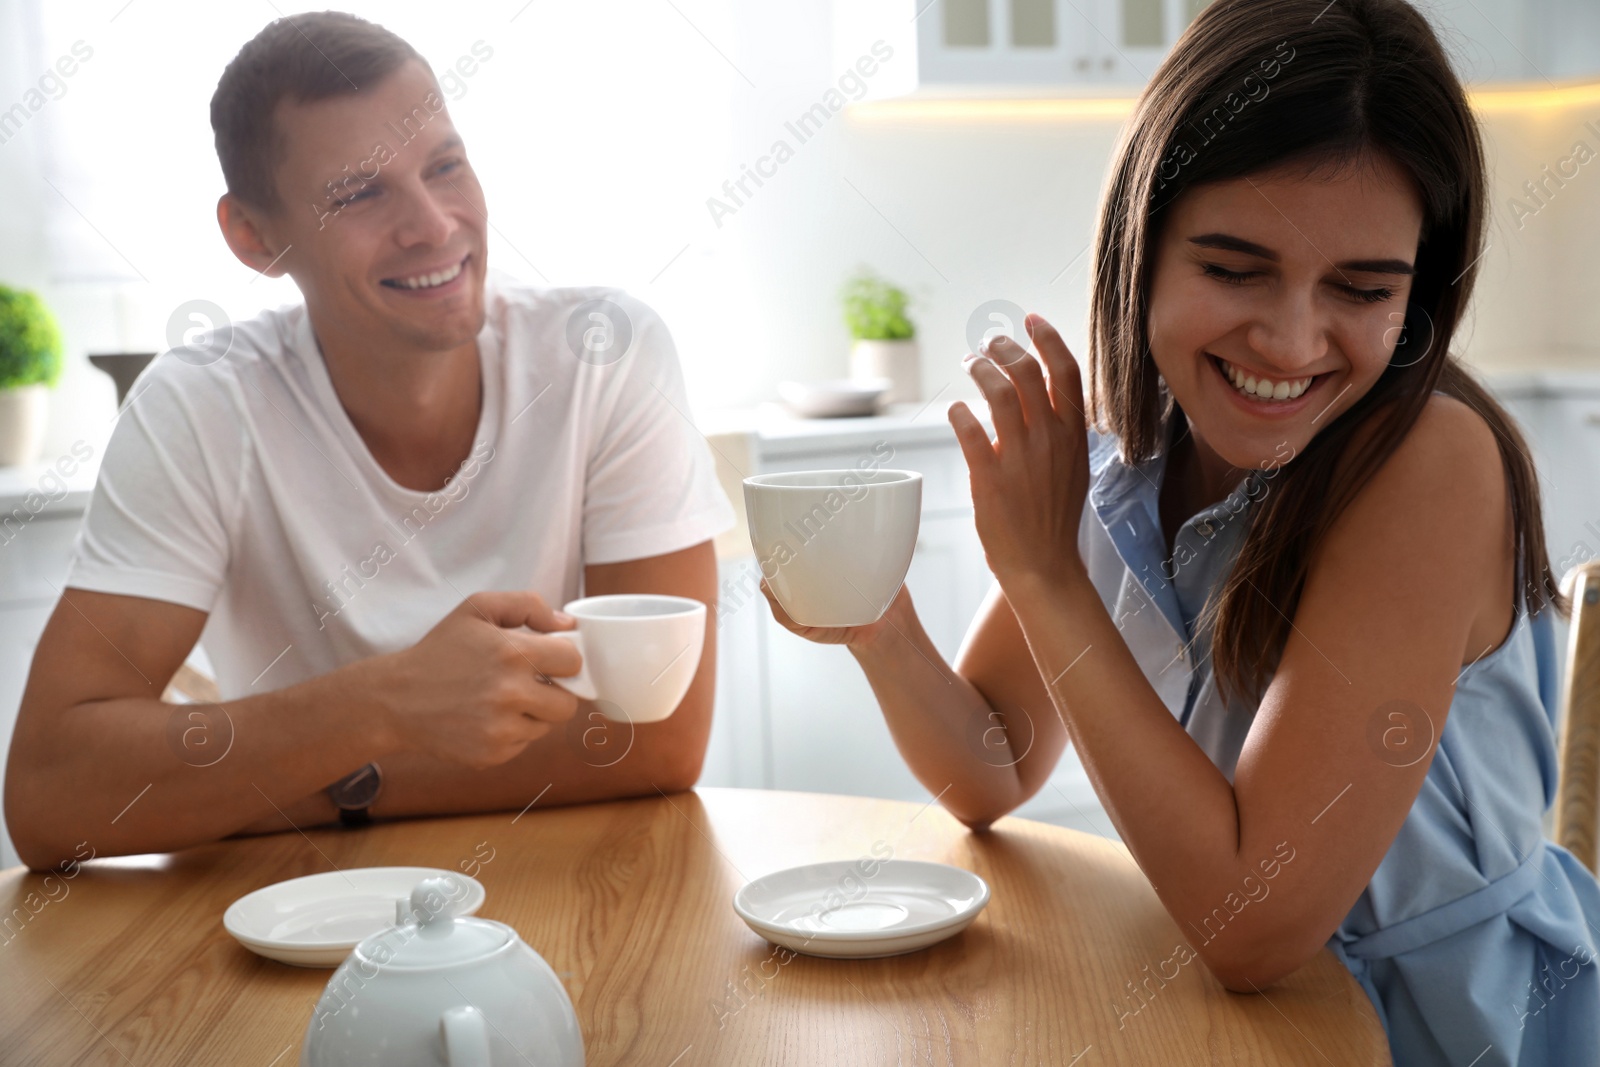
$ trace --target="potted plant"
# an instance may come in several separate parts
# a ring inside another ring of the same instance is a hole
[[[863,268],[846,281],[842,293],[843,316],[853,339],[851,355],[851,376],[856,379],[887,378],[893,383],[882,399],[884,404],[921,400],[919,357],[914,325],[905,314],[908,299],[904,291]]]
[[[62,369],[62,343],[56,322],[36,293],[0,286],[0,466],[24,465],[36,462],[42,445],[46,419],[48,390],[58,382]]]

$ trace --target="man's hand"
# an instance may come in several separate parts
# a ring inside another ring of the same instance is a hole
[[[399,746],[470,767],[487,768],[514,759],[527,745],[575,715],[579,699],[553,683],[552,679],[578,674],[582,656],[569,641],[544,635],[551,631],[573,629],[575,620],[551,608],[533,592],[481,592],[468,597],[411,648],[377,659],[370,677],[381,686]]]

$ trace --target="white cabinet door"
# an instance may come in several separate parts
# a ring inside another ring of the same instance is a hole
[[[1559,396],[1499,395],[1499,399],[1522,428],[1537,469],[1549,559],[1558,580],[1569,569],[1587,560],[1600,558],[1600,396]],[[1564,672],[1567,654],[1568,623],[1558,615],[1556,619],[1557,657]]]
[[[815,645],[791,634],[772,621],[764,603],[768,673],[767,686],[772,748],[772,784],[774,788],[925,800],[930,794],[912,775],[899,754],[871,688],[855,661],[845,649]],[[946,665],[953,659],[987,589],[988,573],[971,515],[966,478],[959,451],[953,441],[948,446],[897,448],[890,465],[924,474],[924,510],[915,553],[905,582],[921,620]],[[823,455],[785,458],[783,469],[822,468],[838,462]],[[931,660],[924,666],[932,673],[943,666]]]
[[[766,622],[769,675],[768,690],[772,744],[772,788],[922,801],[929,796],[900,757],[866,678],[850,653],[841,647],[816,645],[784,630],[769,618]]]
[[[918,0],[916,17],[918,78],[921,85],[1014,85],[1043,86],[1076,84],[1141,85],[1149,78],[1181,33],[1206,4],[1206,0]]]
[[[1115,61],[1106,62],[1105,36],[1115,19],[1117,0],[935,0],[916,20],[919,80],[923,84],[1006,84],[1043,85],[1105,80],[1115,71]]]
[[[4,785],[4,761],[8,752],[18,710],[36,645],[54,605],[50,601],[0,606],[0,794]],[[8,832],[0,832],[0,868],[14,866],[20,862]]]
[[[909,771],[893,740],[873,692],[855,659],[843,648],[815,645],[789,633],[773,621],[764,599],[740,596],[738,582],[723,588],[729,627],[737,626],[740,612],[759,618],[761,626],[761,708],[752,708],[742,690],[719,693],[719,715],[764,716],[768,788],[926,801],[939,790],[924,788]],[[967,471],[954,437],[940,443],[899,444],[889,435],[895,450],[884,466],[923,474],[923,510],[916,550],[906,580],[918,616],[946,667],[952,663],[992,583],[973,520]],[[1017,814],[1110,835],[1110,825],[1075,755],[1068,751],[1043,791]],[[858,456],[846,448],[790,455],[760,463],[761,472],[850,467]],[[749,685],[750,670],[742,679],[723,684]],[[922,666],[931,673],[942,666],[930,661]],[[740,727],[743,737],[760,733]]]
[[[70,553],[81,521],[81,512],[56,513],[42,512],[17,529],[10,539],[0,544],[0,789],[3,789],[4,769],[18,709],[37,643],[65,581]],[[0,832],[0,868],[15,865],[19,860],[8,833]]]
[[[81,522],[81,514],[58,515],[43,513],[19,528],[9,540],[0,536],[0,604],[11,605],[23,602],[54,601],[59,595],[67,574],[71,551]]]
[[[895,746],[874,694],[853,657],[845,649],[810,644],[773,622],[764,601],[759,606],[764,619],[773,788],[919,800],[931,796],[909,771]],[[897,448],[887,466],[923,473],[923,513],[917,546],[906,581],[921,621],[947,664],[953,658],[986,590],[987,571],[971,516],[964,466],[953,437],[949,444]],[[762,469],[785,470],[818,469],[849,465],[844,454],[821,453],[787,457]],[[925,669],[938,669],[930,660]]]
[[[1577,563],[1600,556],[1600,397],[1577,396],[1516,401],[1513,411],[1525,429],[1539,470],[1550,554],[1558,575]]]
[[[924,518],[906,583],[918,615],[933,642],[948,664],[953,661],[986,593],[990,578],[972,517],[969,513]]]
[[[764,704],[765,654],[764,618],[771,613],[759,588],[759,572],[753,556],[720,561],[717,636],[716,692],[712,731],[699,785],[762,789],[768,785],[770,773],[768,755],[770,748]]]

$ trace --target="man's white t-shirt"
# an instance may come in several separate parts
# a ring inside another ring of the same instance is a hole
[[[81,589],[173,601],[210,613],[200,640],[225,699],[286,687],[362,658],[411,646],[468,595],[487,590],[533,590],[556,607],[580,595],[584,566],[660,555],[700,543],[732,525],[735,515],[718,483],[707,444],[690,421],[681,371],[668,329],[651,309],[622,290],[607,288],[538,288],[492,282],[486,293],[486,321],[478,339],[484,392],[473,451],[442,490],[422,493],[397,485],[374,459],[337,398],[303,305],[278,309],[234,325],[231,350],[203,367],[168,352],[153,362],[136,382],[111,438],[75,549],[67,584]]]

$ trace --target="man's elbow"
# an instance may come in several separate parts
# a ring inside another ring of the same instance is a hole
[[[36,817],[12,802],[8,792],[5,814],[6,827],[21,862],[32,871],[47,872],[55,870],[74,859],[74,851],[71,845],[52,837]]]
[[[56,870],[64,861],[52,858],[58,854],[56,850],[40,847],[30,842],[14,838],[13,842],[23,865],[29,870],[38,873],[50,873]]]
[[[710,707],[696,706],[696,694],[691,693],[671,717],[658,724],[657,732],[647,739],[640,735],[635,744],[647,745],[651,755],[650,780],[654,786],[667,793],[688,791],[697,784],[702,774],[710,739]]]
[[[652,783],[664,793],[686,792],[696,785],[702,775],[706,746],[702,744],[698,746],[680,745],[662,753],[652,778]]]
[[[20,859],[29,868],[36,871],[48,870],[60,862],[54,855],[58,850],[50,840],[39,816],[40,806],[24,799],[35,793],[14,760],[8,770],[4,798],[4,816],[5,826]]]

